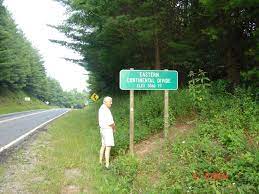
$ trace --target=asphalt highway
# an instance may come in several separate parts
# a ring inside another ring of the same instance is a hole
[[[18,143],[26,137],[31,134],[38,129],[42,127],[53,120],[61,116],[69,111],[71,109],[51,109],[49,110],[38,110],[22,112],[2,115],[0,115],[0,153],[5,150],[14,145]]]

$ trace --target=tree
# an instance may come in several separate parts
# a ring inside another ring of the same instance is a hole
[[[255,66],[256,52],[256,39],[259,35],[256,31],[256,26],[258,29],[258,12],[256,8],[257,3],[256,0],[250,0],[248,4],[243,0],[238,1],[234,0],[223,1],[209,0],[148,0],[144,1],[134,0],[102,1],[104,0],[57,0],[67,7],[70,12],[70,16],[62,26],[55,27],[65,34],[73,42],[57,41],[54,42],[67,46],[79,52],[84,57],[80,64],[86,68],[90,72],[90,78],[89,80],[91,89],[98,92],[118,91],[119,73],[120,69],[127,69],[131,67],[138,69],[175,69],[179,71],[182,85],[185,81],[184,78],[190,70],[201,68],[205,69],[213,79],[224,78],[225,74],[228,80],[237,85],[239,82],[241,70],[245,70]]]
[[[209,39],[210,42],[216,46],[214,47],[222,58],[222,62],[226,71],[228,80],[234,84],[234,85],[238,85],[240,82],[240,71],[243,69],[247,69],[247,61],[249,64],[247,53],[250,49],[254,49],[256,44],[255,37],[255,31],[258,26],[258,16],[259,12],[257,8],[258,1],[254,0],[247,1],[243,0],[238,1],[234,0],[223,1],[223,0],[205,0],[201,1],[203,9],[204,17],[200,18],[209,22],[204,27],[203,25],[202,31]]]

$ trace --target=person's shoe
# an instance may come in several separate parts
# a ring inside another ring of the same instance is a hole
[[[104,166],[105,170],[110,170],[111,168],[111,166],[106,167],[105,165],[105,168]]]

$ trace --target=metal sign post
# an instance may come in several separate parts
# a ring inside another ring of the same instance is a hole
[[[96,101],[100,98],[99,97],[96,93],[93,93],[90,98],[92,98],[90,99],[94,102],[98,102]],[[95,107],[95,114],[97,115],[97,119],[96,120],[98,124],[98,110],[96,104]]]

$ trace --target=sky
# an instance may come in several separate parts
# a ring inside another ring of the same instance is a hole
[[[66,11],[64,7],[59,3],[52,0],[5,0],[4,4],[8,9],[11,13],[13,18],[18,26],[25,34],[28,39],[36,49],[38,49],[44,60],[44,65],[46,69],[47,75],[59,81],[64,91],[65,90],[71,90],[75,88],[79,91],[82,91],[83,89],[87,89],[87,82],[86,84],[87,76],[87,71],[82,67],[78,65],[71,62],[65,60],[64,57],[67,58],[79,59],[82,57],[77,53],[72,50],[50,42],[49,39],[63,40],[67,40],[63,34],[52,28],[47,26],[48,24],[55,25],[62,24],[62,21],[66,19]]]

